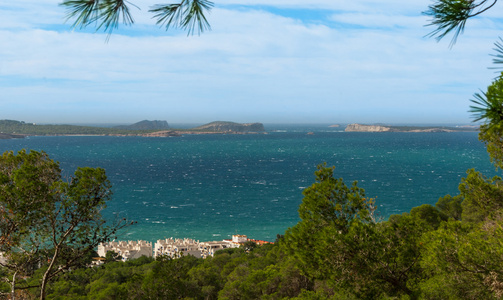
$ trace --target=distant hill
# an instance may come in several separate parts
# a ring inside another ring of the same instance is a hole
[[[173,136],[179,136],[185,134],[227,134],[266,133],[263,124],[259,123],[254,123],[244,124],[229,122],[213,122],[205,125],[190,129],[177,129],[179,130],[168,129],[168,123],[165,121],[142,121],[131,125],[109,128],[111,127],[97,127],[69,125],[39,125],[32,123],[26,123],[22,121],[6,120],[0,120],[0,139],[21,138],[25,136],[70,135],[103,135],[126,136],[162,137]]]
[[[118,128],[110,128],[86,126],[66,125],[39,125],[32,123],[27,123],[22,121],[8,120],[0,120],[0,133],[4,134],[4,139],[9,137],[5,134],[18,135],[41,135],[39,136],[48,135],[129,135],[127,134],[136,135],[143,133],[149,133],[157,130],[150,130],[136,131]]]
[[[248,132],[264,132],[265,129],[262,123],[239,123],[219,121],[215,121],[192,129],[191,130],[201,131],[218,132],[237,132],[241,133]]]
[[[125,125],[115,126],[114,128],[129,130],[165,130],[169,129],[168,121],[152,120],[154,121],[144,120],[139,122],[138,122],[131,125]]]

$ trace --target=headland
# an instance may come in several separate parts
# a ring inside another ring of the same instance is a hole
[[[479,130],[478,126],[462,126],[458,127],[436,126],[402,126],[380,125],[367,125],[354,123],[354,124],[348,124],[345,130],[347,132],[460,132],[469,131],[473,132]]]

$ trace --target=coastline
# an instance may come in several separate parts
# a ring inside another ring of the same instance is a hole
[[[247,135],[268,134],[272,132],[287,132],[290,130],[272,129],[268,132],[264,129],[263,125],[259,123],[261,128],[253,127],[246,124],[230,124],[223,122],[214,122],[204,128],[199,127],[184,129],[179,129],[175,128],[171,129],[143,130],[128,130],[120,132],[115,129],[107,128],[95,128],[74,126],[58,125],[47,126],[43,125],[30,125],[26,127],[12,127],[0,128],[0,139],[20,139],[31,136],[66,136],[75,137],[80,136],[84,137],[97,136],[130,137],[179,137],[185,135]],[[360,132],[377,133],[381,132],[424,133],[475,132],[479,130],[478,126],[401,126],[378,124],[367,125],[363,124],[354,123],[346,125],[327,125],[328,128],[341,128],[336,132]],[[307,134],[312,136],[318,130],[311,128]],[[225,128],[222,123],[227,126]]]
[[[185,135],[203,135],[218,134],[223,135],[227,134],[236,135],[261,134],[269,134],[266,132],[235,132],[231,131],[223,132],[201,131],[184,131],[177,130],[173,131],[161,131],[149,133],[142,133],[112,134],[114,133],[106,134],[62,134],[58,133],[50,134],[8,134],[0,133],[0,139],[20,139],[31,136],[69,136],[76,137],[81,136],[83,137],[94,136],[98,137],[101,136],[132,137],[134,136],[141,137],[177,137]]]
[[[362,124],[355,123],[351,124],[348,124],[344,131],[347,132],[409,132],[413,133],[424,132],[430,133],[441,132],[475,132],[479,130],[478,126],[468,127],[469,126],[458,127],[436,126],[401,126],[379,125],[368,125]]]

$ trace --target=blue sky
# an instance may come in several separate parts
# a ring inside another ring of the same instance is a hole
[[[130,0],[141,9],[131,8],[136,23],[130,27],[122,27],[112,35],[108,44],[104,33],[95,33],[93,27],[83,31],[71,29],[59,0],[15,0],[0,4],[0,118],[40,123],[131,123],[146,119],[163,120],[174,123],[204,123],[217,120],[242,122],[285,123],[469,123],[471,119],[468,110],[473,94],[486,88],[497,74],[490,69],[492,49],[503,29],[503,6],[498,4],[482,17],[470,20],[464,33],[453,48],[449,48],[450,37],[438,43],[434,39],[425,37],[432,29],[426,26],[429,18],[421,14],[431,2],[424,0],[407,1],[391,0],[359,0],[347,1],[325,0],[302,1],[294,0],[263,0],[253,1],[217,0],[209,18],[213,30],[198,36],[187,36],[185,32],[165,30],[156,26],[148,10],[157,0]]]

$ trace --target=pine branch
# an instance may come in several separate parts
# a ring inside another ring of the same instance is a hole
[[[205,16],[205,12],[210,11],[214,5],[213,2],[206,0],[183,0],[179,3],[153,6],[149,11],[155,14],[153,18],[157,20],[156,24],[163,26],[168,30],[170,27],[183,29],[188,31],[188,35],[193,34],[197,30],[198,35],[199,33],[212,29]]]
[[[120,24],[129,25],[134,24],[134,20],[130,12],[129,6],[134,6],[139,9],[137,6],[125,0],[64,0],[60,5],[66,7],[66,21],[73,20],[72,28],[83,29],[93,24],[95,25],[97,31],[102,30],[109,34],[108,39],[113,30],[118,28]],[[170,28],[179,28],[187,31],[189,35],[196,32],[199,34],[211,28],[205,14],[211,10],[214,5],[213,1],[205,0],[180,0],[180,3],[164,4],[158,4],[152,7],[148,12],[155,13],[153,17],[156,21],[157,25],[165,26],[166,30]]]
[[[437,0],[434,4],[429,6],[427,11],[422,14],[424,14],[432,17],[431,22],[426,26],[435,26],[436,28],[431,33],[426,36],[431,37],[436,37],[437,40],[440,40],[452,32],[454,33],[450,46],[454,45],[459,35],[463,32],[468,19],[483,13],[493,7],[498,0],[484,0],[477,2],[474,0]]]
[[[120,23],[127,25],[132,25],[134,20],[130,13],[128,5],[132,5],[139,9],[136,5],[124,0],[65,0],[59,5],[66,7],[67,12],[66,17],[66,21],[74,19],[72,26],[72,28],[82,29],[92,24],[96,24],[96,31],[102,29],[110,35],[114,29],[117,29]]]

